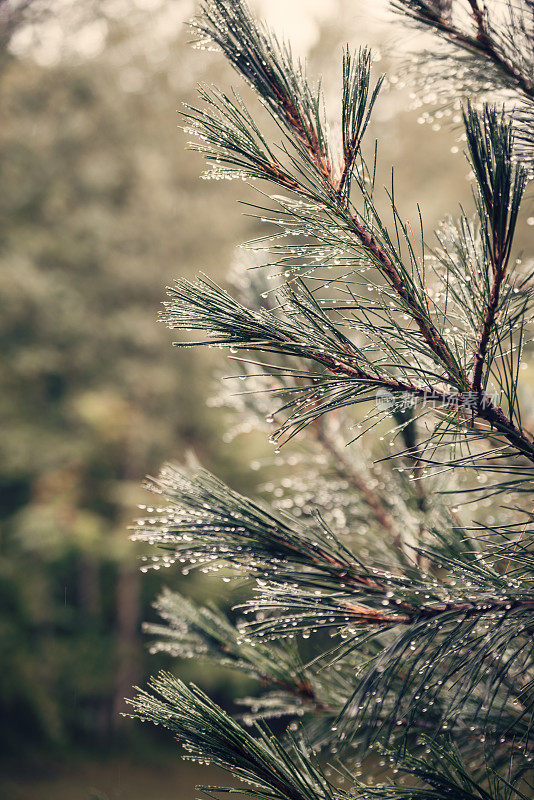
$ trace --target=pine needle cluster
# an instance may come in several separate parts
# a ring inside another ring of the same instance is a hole
[[[193,25],[199,45],[219,48],[257,100],[202,86],[199,107],[185,109],[185,124],[216,179],[242,179],[256,186],[260,199],[254,207],[265,233],[248,247],[271,254],[261,269],[254,254],[248,280],[242,274],[225,289],[204,276],[193,282],[180,279],[170,288],[161,321],[179,332],[178,347],[205,346],[226,350],[246,389],[236,395],[225,380],[214,402],[234,409],[238,432],[256,427],[270,432],[276,475],[259,499],[242,496],[205,470],[168,465],[148,484],[158,503],[135,526],[133,537],[149,546],[142,569],[178,566],[249,586],[250,592],[229,617],[214,605],[201,606],[168,591],[156,603],[162,622],[148,627],[156,651],[208,661],[243,673],[257,682],[258,694],[241,700],[247,710],[236,720],[198,690],[164,673],[132,702],[136,716],[169,727],[190,758],[214,764],[245,783],[240,792],[266,800],[340,800],[351,798],[394,800],[515,800],[532,797],[534,682],[534,513],[531,498],[534,469],[534,441],[524,422],[526,389],[519,380],[532,339],[533,276],[514,246],[531,165],[526,154],[532,140],[534,5],[528,0],[500,3],[496,12],[474,0],[399,0],[393,4],[406,21],[438,37],[441,47],[420,56],[422,68],[443,69],[443,98],[456,71],[455,96],[466,95],[462,115],[468,160],[473,173],[473,208],[444,223],[432,238],[424,233],[422,217],[412,227],[398,207],[393,184],[386,192],[390,213],[385,219],[376,179],[377,146],[366,140],[383,81],[373,77],[371,50],[344,51],[340,64],[341,110],[339,142],[329,132],[323,92],[285,43],[254,18],[243,0],[205,0]],[[505,94],[501,103],[484,102],[490,92]],[[204,787],[211,797],[238,790]]]

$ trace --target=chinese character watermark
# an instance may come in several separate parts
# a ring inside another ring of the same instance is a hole
[[[490,393],[471,391],[455,394],[445,394],[430,390],[423,390],[416,395],[409,392],[393,393],[385,389],[379,389],[376,394],[375,400],[377,408],[382,411],[405,411],[415,406],[419,403],[429,405],[435,408],[449,408],[468,409],[474,412],[498,405],[498,392]]]

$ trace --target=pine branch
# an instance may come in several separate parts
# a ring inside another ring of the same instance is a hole
[[[372,112],[383,82],[383,78],[379,79],[375,85],[369,99],[369,94],[371,70],[371,52],[366,49],[360,49],[357,57],[353,58],[347,46],[343,54],[342,115],[343,162],[341,166],[340,175],[337,185],[337,191],[340,197],[347,203],[349,202],[349,192],[361,147],[362,141],[371,118]]]
[[[320,417],[308,427],[309,437],[299,442],[309,446],[299,459],[303,468],[296,474],[294,454],[289,453],[287,465],[301,498],[308,497],[305,504],[294,505],[291,492],[284,488],[287,481],[269,483],[269,490],[276,504],[276,492],[284,491],[281,506],[301,516],[304,512],[309,517],[318,504],[329,526],[343,525],[354,530],[371,523],[371,533],[377,525],[374,548],[383,548],[386,555],[391,541],[403,557],[409,557],[404,544],[419,542],[429,524],[435,524],[436,514],[441,518],[442,509],[424,489],[416,455],[412,456],[417,447],[412,416],[406,412],[394,412],[399,434],[409,450],[408,465],[416,464],[413,481],[404,467],[391,469],[387,462],[379,466],[371,465],[360,447],[354,446],[347,450],[344,432],[351,428],[352,418],[340,411]],[[303,381],[305,363],[285,357],[277,357],[275,371],[268,365],[242,358],[232,358],[240,375],[222,380],[216,396],[211,402],[226,410],[231,410],[236,422],[233,434],[260,428],[270,432],[280,404],[292,386]],[[253,269],[257,264],[256,260],[241,256],[232,273],[230,283],[240,303],[250,307],[259,307],[272,311],[276,306],[276,295],[269,291],[269,277],[263,269]],[[413,524],[407,524],[414,515],[421,518]],[[246,391],[241,390],[242,380],[246,380]],[[392,489],[386,495],[384,491],[387,485]],[[430,482],[426,491],[432,492]],[[320,448],[312,446],[315,440]]]
[[[165,652],[175,657],[206,660],[217,665],[239,671],[260,682],[263,689],[277,690],[276,703],[273,705],[273,695],[267,696],[266,701],[256,698],[251,702],[264,708],[264,702],[269,703],[269,715],[286,715],[304,711],[331,715],[339,712],[343,704],[338,701],[334,708],[319,696],[315,687],[312,673],[301,664],[297,654],[273,643],[266,647],[259,642],[248,643],[239,627],[229,621],[223,613],[213,605],[206,607],[195,605],[178,593],[165,590],[154,606],[165,623],[144,625],[145,632],[158,638],[151,643],[151,652]]]
[[[405,757],[400,766],[400,771],[424,784],[424,788],[419,785],[406,787],[381,785],[376,787],[365,786],[360,797],[364,800],[376,798],[380,800],[447,800],[495,800],[500,797],[504,800],[527,800],[528,796],[523,793],[518,777],[507,778],[496,774],[492,768],[490,756],[486,756],[486,761],[481,771],[481,778],[475,777],[450,742],[424,736],[422,740],[429,760],[421,757]]]
[[[208,345],[237,347],[299,357],[303,360],[312,360],[336,376],[342,375],[343,379],[327,379],[321,372],[309,371],[300,374],[312,382],[312,389],[296,388],[295,392],[301,396],[298,407],[298,422],[291,435],[327,410],[375,397],[377,389],[383,389],[394,395],[403,395],[424,400],[430,395],[443,409],[452,408],[457,413],[471,408],[479,418],[487,422],[523,455],[534,461],[534,443],[488,397],[479,395],[471,386],[463,393],[447,393],[437,388],[433,382],[420,385],[421,379],[436,380],[434,373],[427,369],[403,367],[405,379],[394,378],[376,363],[369,360],[366,350],[356,349],[351,341],[335,326],[303,284],[281,292],[279,307],[275,311],[247,309],[212,282],[202,278],[196,285],[181,279],[168,293],[172,299],[162,317],[169,327],[204,330],[210,337],[207,342],[180,343],[180,346]],[[294,423],[291,417],[281,433]],[[304,397],[307,403],[307,414],[302,409]],[[313,384],[320,385],[319,394]],[[457,416],[452,420],[457,425]]]
[[[293,61],[290,48],[286,45],[281,46],[272,33],[254,21],[246,5],[240,2],[234,3],[223,0],[204,3],[201,7],[202,15],[192,24],[202,39],[216,43],[236,70],[255,88],[277,120],[295,135],[319,173],[328,181],[332,178],[332,166],[324,132],[320,90],[315,91],[309,87],[303,65]]]
[[[526,74],[507,56],[495,30],[489,23],[486,5],[483,9],[476,0],[468,0],[475,29],[473,33],[469,32],[452,23],[451,13],[444,14],[438,4],[429,0],[392,0],[392,8],[433,30],[454,45],[465,49],[495,66],[499,71],[507,85],[512,84],[530,100],[534,99],[534,84],[531,74]],[[512,21],[514,18],[514,11],[519,15],[526,12],[521,10],[521,0],[514,4],[510,3],[509,8]],[[451,8],[458,3],[452,0]]]
[[[298,564],[299,580],[303,585],[338,589],[341,581],[349,580],[352,585],[374,586],[375,582],[367,575],[349,549],[324,526],[319,518],[309,531],[303,523],[280,511],[276,512],[235,492],[204,469],[192,475],[169,465],[146,488],[165,497],[170,504],[164,514],[138,521],[133,539],[159,545],[169,554],[162,557],[165,563],[174,563],[178,558],[206,571],[217,571],[223,565],[233,570],[261,578],[269,577],[281,583],[287,582]]]
[[[318,420],[315,430],[316,438],[332,457],[338,473],[352,484],[362,496],[378,524],[389,534],[393,534],[393,540],[399,548],[402,544],[400,534],[395,531],[395,524],[391,515],[384,506],[382,499],[369,485],[359,472],[355,470],[352,463],[340,449],[336,441],[329,433],[322,418]]]
[[[490,99],[493,103],[498,92],[507,105],[516,134],[515,144],[516,154],[532,172],[534,161],[534,138],[532,133],[534,118],[534,31],[532,27],[532,6],[530,0],[505,0],[492,4],[482,3],[478,0],[450,0],[440,3],[429,0],[392,0],[391,6],[417,27],[433,32],[446,47],[427,50],[421,55],[414,56],[421,68],[417,72],[417,81],[421,91],[421,82],[450,106],[459,100]]]
[[[290,651],[272,643],[266,646],[259,641],[249,644],[243,632],[230,623],[218,609],[195,606],[177,593],[166,591],[155,606],[167,624],[145,626],[145,630],[159,638],[151,648],[152,652],[166,652],[173,656],[208,660],[219,665],[240,671],[260,681],[262,688],[271,690],[266,694],[237,702],[253,707],[253,717],[267,718],[291,715],[314,714],[306,723],[306,732],[316,747],[328,745],[331,732],[332,719],[338,714],[354,692],[354,675],[360,665],[350,658],[337,664],[336,671],[321,669],[322,681],[318,680],[317,670],[304,668]],[[440,728],[440,707],[434,702],[432,717],[426,714],[410,722],[400,719],[396,720],[396,734],[401,730],[438,732]],[[464,727],[469,722],[470,730],[481,733],[476,706],[471,699],[472,712],[464,706],[462,720]],[[500,713],[500,719],[495,718],[484,729],[488,734],[488,727],[498,729],[501,742],[509,724]],[[355,735],[367,744],[373,731],[367,728],[365,723],[350,731],[351,740]],[[380,725],[384,728],[391,722],[386,713],[379,716]],[[455,728],[454,721],[448,719],[449,728]],[[384,703],[382,713],[388,708]]]
[[[494,330],[502,286],[507,272],[519,208],[526,184],[526,172],[513,163],[512,156],[513,141],[511,127],[505,123],[504,114],[499,118],[495,110],[486,107],[482,120],[469,107],[465,117],[465,122],[471,158],[480,191],[480,201],[484,205],[479,210],[480,218],[488,221],[488,231],[484,233],[489,240],[487,244],[492,275],[492,284],[483,315],[482,327],[477,344],[472,382],[473,390],[481,395],[483,370],[489,342]]]
[[[241,790],[212,787],[202,787],[205,791],[220,793],[243,793],[262,800],[340,800],[348,795],[332,787],[318,767],[313,765],[303,744],[297,740],[282,743],[263,726],[256,726],[256,736],[251,735],[194,686],[189,687],[172,676],[161,673],[150,685],[150,691],[141,691],[136,699],[130,702],[136,715],[143,720],[162,725],[171,730],[188,754],[188,758],[217,766],[247,784]]]
[[[505,438],[516,452],[534,461],[534,443],[511,418],[516,408],[515,378],[506,373],[511,405],[510,415],[487,397],[482,385],[482,374],[485,368],[510,253],[517,214],[525,182],[525,172],[511,162],[511,129],[488,108],[482,124],[472,111],[467,119],[472,158],[481,193],[479,201],[492,218],[492,242],[487,242],[494,276],[491,290],[482,305],[483,316],[477,339],[472,379],[433,318],[441,310],[430,306],[424,280],[424,266],[419,266],[407,226],[402,226],[393,200],[397,229],[402,228],[411,262],[407,268],[378,216],[370,193],[354,171],[355,152],[366,175],[360,145],[378,90],[376,86],[369,100],[369,55],[362,51],[354,67],[345,55],[344,86],[357,87],[355,106],[348,113],[348,89],[344,90],[343,118],[345,165],[341,174],[353,177],[364,199],[364,213],[351,207],[349,181],[344,177],[344,197],[339,194],[339,183],[326,163],[327,146],[321,119],[319,96],[310,89],[303,69],[292,62],[291,55],[263,30],[256,30],[244,5],[214,0],[207,24],[198,23],[204,34],[216,41],[237,69],[253,86],[285,132],[287,145],[279,149],[288,155],[289,165],[272,170],[273,148],[264,141],[245,106],[233,107],[227,97],[220,98],[217,116],[209,116],[197,110],[193,116],[209,159],[235,167],[251,177],[266,177],[299,195],[298,217],[313,223],[315,237],[325,245],[332,235],[332,224],[342,224],[343,246],[360,251],[378,270],[392,291],[388,295],[397,311],[410,317],[420,335],[416,337],[396,320],[387,305],[371,310],[358,298],[351,311],[357,318],[357,326],[394,360],[396,369],[413,371],[408,381],[377,371],[347,337],[336,334],[332,321],[293,293],[290,301],[302,312],[301,321],[314,315],[313,328],[322,325],[343,341],[344,354],[303,350],[303,343],[263,340],[251,331],[237,341],[237,330],[231,335],[227,318],[227,337],[216,342],[311,358],[334,373],[346,376],[354,383],[349,387],[332,381],[323,387],[330,398],[338,394],[330,409],[347,403],[353,390],[353,401],[367,396],[363,390],[378,389],[423,399],[430,393],[444,408],[453,407],[457,413],[448,417],[451,427],[455,419],[464,424],[475,417],[488,424],[478,430],[490,435],[493,431]],[[195,327],[195,315],[202,315],[199,301],[193,299],[194,288],[182,285],[173,291],[177,301],[166,318],[172,326]],[[291,436],[328,407],[309,394],[305,413],[291,418]],[[410,337],[412,365],[392,347],[393,340],[404,346]],[[506,179],[513,183],[489,212],[490,191],[506,189]],[[297,206],[282,201],[282,218],[297,217]],[[487,140],[481,151],[475,144],[483,128]],[[209,304],[212,323],[215,301],[202,294]],[[419,359],[431,362],[437,373],[420,364]],[[440,387],[444,381],[454,388],[453,395]],[[429,383],[423,387],[414,380],[427,377]],[[228,117],[238,117],[238,123],[224,123]],[[253,140],[261,141],[261,159]],[[462,412],[470,402],[471,415]],[[294,147],[295,155],[291,156],[287,147]],[[208,329],[208,318],[200,326]],[[350,141],[358,142],[351,152]],[[188,293],[192,308],[187,311]],[[241,310],[241,331],[245,318]]]
[[[332,322],[302,282],[280,292],[278,307],[272,311],[245,308],[217,285],[206,279],[200,279],[195,285],[182,279],[167,291],[172,301],[167,303],[161,319],[171,328],[206,331],[210,338],[206,341],[176,343],[180,346],[196,346],[200,345],[237,347],[298,357],[303,360],[312,360],[335,375],[343,375],[355,402],[359,394],[367,397],[378,388],[423,399],[430,392],[444,407],[461,405],[462,396],[444,392],[429,384],[430,388],[416,384],[410,380],[401,380],[392,377],[369,360],[366,350],[355,348],[353,344]],[[430,370],[414,369],[413,378],[436,377]],[[302,372],[302,376],[316,382],[321,382],[322,372]],[[333,388],[340,384],[334,381]]]
[[[141,522],[134,538],[160,545],[166,553],[162,560],[167,564],[178,561],[211,573],[225,567],[258,580],[258,597],[244,605],[247,612],[260,613],[248,628],[254,637],[278,637],[326,629],[349,637],[348,649],[361,646],[372,637],[396,632],[392,639],[386,639],[360,675],[353,699],[347,706],[348,721],[354,725],[353,708],[364,708],[367,721],[374,719],[368,706],[379,690],[394,693],[393,709],[380,727],[370,725],[370,731],[387,732],[407,715],[407,729],[423,713],[425,703],[444,698],[443,718],[452,722],[478,684],[483,686],[481,708],[502,715],[511,701],[508,688],[503,695],[496,690],[511,677],[532,668],[532,612],[534,608],[534,580],[530,568],[510,578],[484,555],[465,549],[465,537],[461,531],[434,540],[433,546],[418,550],[432,566],[433,576],[416,564],[401,571],[365,565],[326,529],[309,530],[291,516],[273,513],[234,492],[204,471],[191,478],[168,467],[153,487],[171,502],[163,517]],[[522,691],[520,720],[533,710],[531,697]],[[437,576],[444,568],[455,577],[456,589]],[[402,689],[392,680],[402,671]]]
[[[192,109],[186,118],[197,125],[196,131],[208,144],[199,145],[210,159],[250,170],[250,177],[266,177],[306,198],[312,197],[320,202],[344,223],[395,291],[403,308],[408,310],[418,327],[424,340],[439,362],[444,365],[454,382],[465,383],[454,357],[424,309],[407,273],[365,222],[362,216],[351,209],[347,201],[350,191],[347,179],[354,171],[354,163],[380,87],[380,81],[369,96],[370,60],[369,51],[361,50],[354,67],[347,52],[344,59],[344,163],[339,181],[334,178],[326,148],[319,110],[319,98],[314,97],[301,67],[293,64],[289,50],[280,47],[267,32],[255,28],[243,3],[236,4],[223,0],[216,0],[206,11],[207,24],[198,21],[197,27],[219,45],[239,73],[251,83],[277,120],[281,119],[294,146],[305,145],[305,155],[322,181],[322,188],[310,188],[309,182],[304,185],[292,175],[293,185],[279,165],[269,168],[269,158],[264,157],[261,170],[251,166],[256,148],[250,148],[250,166],[243,159],[243,147],[237,140],[238,129],[234,126],[223,132],[218,120],[207,120],[203,112]],[[228,115],[229,99],[225,97],[218,107],[219,114]],[[292,97],[300,98],[296,107]],[[277,180],[275,173],[284,176]],[[219,131],[213,134],[215,124]],[[259,135],[254,125],[254,134]]]
[[[255,737],[248,733],[195,686],[189,687],[170,675],[161,673],[152,683],[149,691],[142,691],[131,703],[135,716],[170,729],[188,753],[187,758],[218,766],[246,784],[241,790],[217,787],[200,787],[209,795],[239,793],[263,800],[337,800],[382,798],[386,800],[529,800],[519,787],[517,778],[505,779],[492,773],[488,765],[485,778],[490,781],[488,789],[468,772],[455,750],[449,745],[426,739],[425,743],[432,756],[431,762],[423,758],[405,757],[399,766],[402,771],[427,787],[383,785],[373,788],[357,783],[349,793],[333,786],[318,767],[313,764],[303,743],[291,737],[281,742],[264,726],[256,726]]]
[[[371,85],[369,51],[343,55],[340,162],[336,165],[327,130],[321,88],[310,83],[305,68],[266,28],[255,23],[243,0],[206,0],[195,26],[201,40],[215,42],[277,125],[275,135],[269,137],[239,94],[202,89],[203,107],[188,109],[185,116],[216,176],[260,180],[285,196],[266,195],[253,210],[273,230],[256,244],[271,251],[285,283],[258,303],[235,298],[210,280],[176,281],[161,319],[173,329],[202,332],[202,342],[178,342],[245,351],[238,363],[243,374],[259,380],[274,376],[267,388],[269,402],[279,399],[284,420],[272,441],[288,441],[308,424],[358,501],[358,513],[347,513],[343,534],[309,506],[293,514],[240,495],[202,469],[193,474],[169,466],[149,485],[165,505],[137,523],[133,538],[159,550],[143,567],[174,564],[251,581],[255,594],[241,606],[249,621],[235,625],[213,609],[198,608],[168,594],[163,607],[169,625],[152,628],[162,638],[156,646],[182,656],[203,657],[255,676],[267,691],[253,702],[252,715],[312,712],[305,722],[315,748],[330,743],[335,753],[351,743],[359,756],[373,745],[387,745],[414,785],[356,786],[348,795],[329,784],[300,739],[275,740],[261,724],[252,737],[196,689],[163,676],[134,702],[135,713],[173,729],[192,757],[208,760],[249,783],[248,795],[266,800],[344,800],[348,797],[435,800],[511,800],[520,797],[531,754],[534,694],[532,513],[506,521],[463,527],[454,513],[431,513],[421,501],[407,517],[425,525],[413,544],[399,537],[391,502],[364,479],[329,434],[322,415],[376,399],[364,427],[395,417],[392,437],[405,433],[403,450],[392,451],[399,463],[416,462],[411,475],[421,480],[427,467],[488,470],[497,477],[484,493],[532,491],[534,443],[520,420],[518,368],[533,316],[531,276],[519,276],[512,257],[515,230],[527,177],[516,159],[518,121],[487,105],[478,113],[467,107],[464,117],[470,162],[475,176],[475,222],[465,217],[441,227],[435,252],[428,249],[422,229],[417,239],[397,206],[393,182],[388,194],[394,222],[386,226],[375,201],[375,168],[368,165],[362,148],[381,83]],[[430,27],[501,76],[501,85],[524,94],[524,53],[534,38],[525,27],[516,48],[509,38],[519,16],[501,31],[478,0],[468,0],[469,27],[461,28],[455,0],[398,2],[421,24]],[[356,548],[352,523],[365,508],[370,521],[362,534],[389,534]],[[306,637],[312,662],[303,667],[294,640]],[[396,404],[405,398],[417,411],[400,420]],[[458,739],[458,752],[440,738],[447,729]],[[339,710],[339,737],[326,730]],[[483,753],[486,738],[491,744],[491,766]],[[269,365],[248,354],[269,353]],[[415,418],[424,421],[414,436]],[[293,507],[306,501],[297,494]]]

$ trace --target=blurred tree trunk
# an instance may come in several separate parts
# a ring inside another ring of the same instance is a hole
[[[112,718],[112,731],[118,731],[130,723],[130,719],[121,714],[129,709],[124,699],[132,694],[132,686],[140,684],[141,674],[141,646],[139,627],[142,609],[142,587],[141,576],[134,554],[130,553],[119,565],[116,600],[117,614],[117,673]],[[146,466],[145,455],[130,430],[129,440],[125,448],[126,458],[123,473],[124,480],[137,483]]]
[[[82,610],[85,616],[89,618],[94,618],[98,616],[100,609],[100,582],[99,567],[97,562],[93,557],[82,553],[79,562],[79,597]]]
[[[121,564],[119,570],[116,601],[117,605],[117,674],[112,716],[112,729],[117,731],[130,721],[120,714],[128,709],[123,698],[132,695],[132,686],[140,683],[140,663],[139,652],[140,646],[138,629],[141,612],[141,575],[138,569],[130,564]]]

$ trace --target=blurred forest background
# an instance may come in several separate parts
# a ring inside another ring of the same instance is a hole
[[[170,333],[155,321],[164,288],[175,276],[192,276],[202,269],[222,282],[235,257],[235,246],[258,233],[256,224],[235,201],[252,197],[241,184],[198,180],[204,166],[199,156],[186,151],[176,112],[184,101],[192,101],[197,81],[229,83],[231,76],[219,55],[191,50],[184,24],[195,8],[189,0],[104,0],[43,2],[32,4],[28,21],[16,30],[0,64],[0,338],[2,354],[0,369],[0,696],[2,771],[0,794],[8,800],[89,798],[93,789],[101,798],[193,798],[194,772],[175,757],[172,743],[119,715],[131,688],[163,665],[197,681],[228,706],[237,687],[230,676],[149,655],[140,624],[154,617],[150,606],[162,585],[185,585],[192,596],[212,596],[221,585],[172,573],[139,573],[136,548],[128,540],[127,527],[145,497],[140,483],[165,460],[183,459],[188,451],[236,488],[252,492],[264,475],[249,471],[249,460],[270,450],[262,434],[241,436],[237,447],[224,441],[225,410],[207,407],[219,359],[210,353],[172,350]],[[416,202],[421,202],[427,230],[470,195],[466,166],[453,130],[420,129],[408,91],[393,84],[379,105],[374,127],[384,165],[396,165],[397,193],[407,214],[416,219]],[[341,42],[373,44],[385,53],[414,45],[409,33],[386,20],[383,4],[372,0],[258,0],[257,7],[325,77],[327,89],[336,98]],[[376,70],[392,66],[384,54]]]

